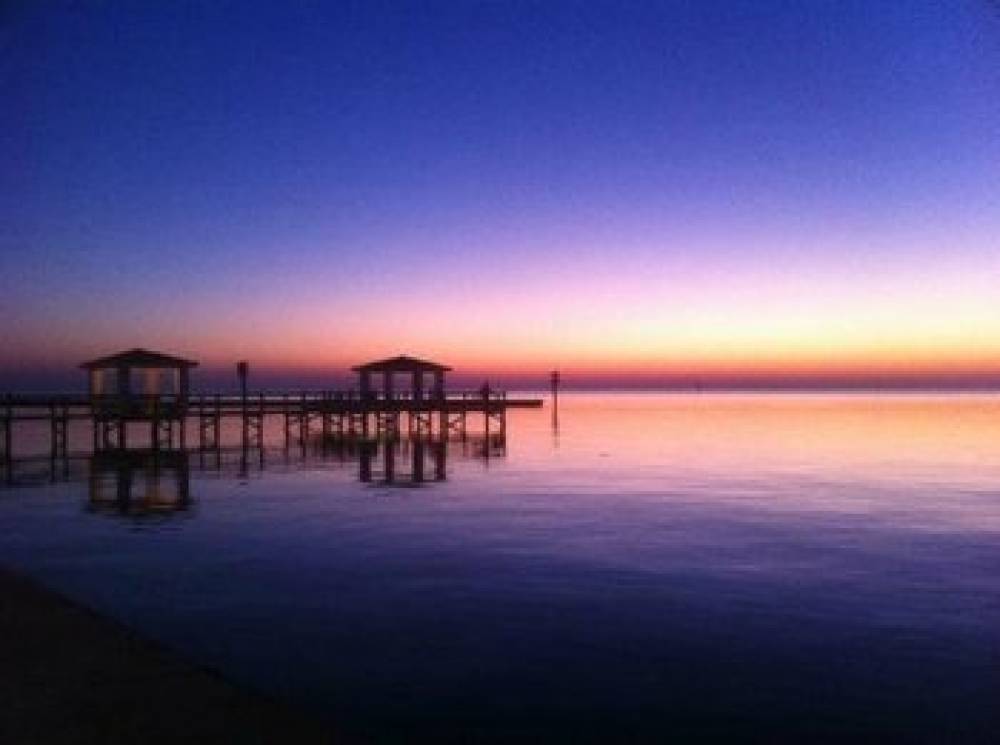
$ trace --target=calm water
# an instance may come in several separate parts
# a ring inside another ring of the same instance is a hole
[[[984,396],[566,395],[555,435],[548,410],[512,414],[506,444],[475,441],[417,454],[427,481],[409,489],[413,448],[395,454],[395,485],[384,484],[384,452],[373,454],[369,483],[356,452],[282,451],[276,425],[262,471],[255,455],[242,465],[238,452],[187,460],[189,501],[183,499],[183,463],[162,463],[159,483],[135,463],[132,503],[119,502],[113,468],[91,485],[87,461],[58,466],[54,484],[44,462],[25,468],[16,485],[0,489],[1,560],[239,680],[307,707],[360,739],[583,740],[751,739],[760,740],[994,741],[1000,676],[1000,398]]]

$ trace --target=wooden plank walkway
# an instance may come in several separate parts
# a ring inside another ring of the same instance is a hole
[[[397,394],[389,398],[373,393],[363,399],[356,391],[296,391],[292,392],[253,392],[244,399],[238,394],[192,394],[187,398],[186,411],[192,417],[203,411],[215,411],[224,416],[240,416],[246,411],[279,414],[289,411],[308,411],[313,413],[390,412],[428,411],[471,412],[517,408],[538,408],[544,404],[541,398],[511,397],[505,392],[491,392],[487,398],[477,391],[449,392],[443,399],[429,397],[415,399],[406,394]],[[0,398],[0,420],[21,421],[39,420],[45,422],[57,417],[75,420],[91,419],[105,411],[113,417],[118,396],[95,397],[85,394],[6,394]],[[177,397],[169,395],[147,396],[136,395],[129,398],[136,419],[148,419],[152,413],[152,407],[155,403],[164,409],[177,404]]]
[[[405,430],[407,434],[445,436],[467,433],[469,415],[482,415],[483,433],[506,432],[506,412],[513,408],[537,408],[543,405],[542,399],[510,396],[504,391],[486,391],[457,391],[426,395],[399,393],[344,391],[262,391],[243,395],[227,393],[194,394],[182,397],[174,394],[153,395],[99,396],[84,394],[8,394],[0,397],[0,463],[12,459],[15,424],[35,422],[48,423],[52,457],[62,456],[67,452],[69,423],[76,421],[93,422],[93,450],[127,449],[130,424],[145,423],[150,429],[150,442],[153,448],[175,448],[175,435],[181,449],[185,447],[187,421],[196,419],[199,448],[219,447],[222,419],[241,418],[244,442],[257,447],[263,443],[265,418],[276,415],[283,417],[286,440],[294,437],[305,442],[315,424],[325,436],[399,436]]]

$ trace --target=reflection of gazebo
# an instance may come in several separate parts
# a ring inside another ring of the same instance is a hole
[[[433,463],[433,481],[442,481],[446,480],[446,457],[447,441],[442,438],[434,439],[415,438],[404,442],[396,440],[362,442],[359,452],[359,480],[363,483],[370,483],[376,480],[383,486],[420,486],[429,480],[425,468],[428,455]],[[408,473],[400,473],[397,469],[397,454],[410,455],[410,469]],[[382,466],[380,474],[375,474],[375,466],[378,461],[379,449],[382,455]]]
[[[125,429],[127,421],[150,421],[153,425],[153,446],[159,445],[159,424],[165,422],[169,430],[171,421],[182,420],[186,413],[189,389],[189,371],[197,362],[161,353],[138,348],[90,361],[80,366],[89,372],[89,389],[95,422],[102,423],[104,445],[110,445],[110,432],[116,428],[118,433],[118,447],[125,447]]]
[[[95,453],[90,459],[89,498],[90,510],[98,512],[107,511],[130,516],[166,515],[187,510],[190,503],[188,454],[182,451],[133,451],[107,451]]]
[[[432,397],[439,400],[444,398],[445,373],[452,368],[437,363],[407,356],[398,356],[376,361],[353,367],[352,370],[359,374],[359,386],[362,398],[372,398],[371,378],[373,374],[382,374],[382,397],[391,400],[394,396],[394,376],[398,374],[411,376],[410,393],[414,401],[421,401],[425,399],[424,377],[428,374],[432,376]]]

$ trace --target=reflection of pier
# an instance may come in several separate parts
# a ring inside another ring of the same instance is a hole
[[[21,486],[36,484],[85,482],[88,486],[88,510],[131,517],[162,516],[186,512],[197,497],[191,493],[192,474],[240,479],[311,468],[352,469],[361,483],[383,486],[412,486],[444,482],[448,477],[448,465],[456,460],[484,462],[506,456],[506,436],[499,434],[455,436],[445,439],[433,436],[324,437],[317,435],[295,446],[258,447],[247,444],[192,450],[107,450],[94,453],[62,454],[57,457],[38,456],[13,459],[7,464],[5,484]]]
[[[445,441],[418,438],[413,440],[386,439],[366,441],[361,446],[359,454],[359,480],[364,483],[377,482],[388,485],[418,485],[428,480],[428,470],[433,481],[443,481],[446,477],[446,465],[447,449]],[[407,465],[410,470],[402,471]]]
[[[185,451],[112,451],[95,453],[89,460],[89,508],[96,512],[113,512],[134,517],[169,514],[186,510],[190,503],[189,457]]]
[[[189,394],[189,373],[197,362],[139,349],[85,363],[91,386],[87,395],[8,395],[0,398],[0,465],[14,460],[13,435],[16,423],[33,422],[47,427],[52,459],[64,458],[69,448],[69,426],[74,420],[92,423],[94,451],[124,450],[130,447],[130,429],[146,430],[149,450],[185,449],[187,422],[196,419],[199,448],[216,450],[222,446],[222,419],[235,418],[241,422],[242,443],[249,447],[263,448],[265,418],[277,415],[283,419],[286,443],[295,440],[304,443],[317,433],[326,438],[431,437],[470,436],[473,417],[482,423],[481,435],[506,434],[507,410],[516,407],[540,407],[541,399],[513,398],[484,384],[478,391],[447,391],[445,385],[446,366],[402,355],[355,367],[359,383],[357,390],[251,393],[246,390],[246,365],[240,363],[240,394]],[[400,376],[408,386],[396,388]]]

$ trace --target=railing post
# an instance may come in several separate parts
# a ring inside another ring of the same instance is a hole
[[[221,399],[220,394],[216,393],[214,397],[214,405],[213,438],[213,444],[216,449],[221,447],[220,435],[221,413]]]
[[[3,423],[3,459],[9,469],[12,461],[12,438],[13,416],[12,394],[5,394],[5,401]],[[12,476],[8,470],[8,477]]]
[[[309,432],[309,416],[307,400],[307,396],[305,392],[303,392],[300,397],[300,418],[299,422],[300,428],[300,442],[303,448],[305,448]]]
[[[58,451],[57,438],[56,404],[50,401],[49,408],[50,434],[51,456],[54,459],[57,455]]]
[[[260,449],[260,456],[261,462],[263,465],[264,453],[264,434],[263,430],[265,413],[265,396],[263,391],[260,391],[258,398],[258,407],[259,411],[258,422],[258,445]]]
[[[158,450],[160,445],[160,438],[159,403],[159,397],[154,397],[152,402],[151,444],[152,450]]]

